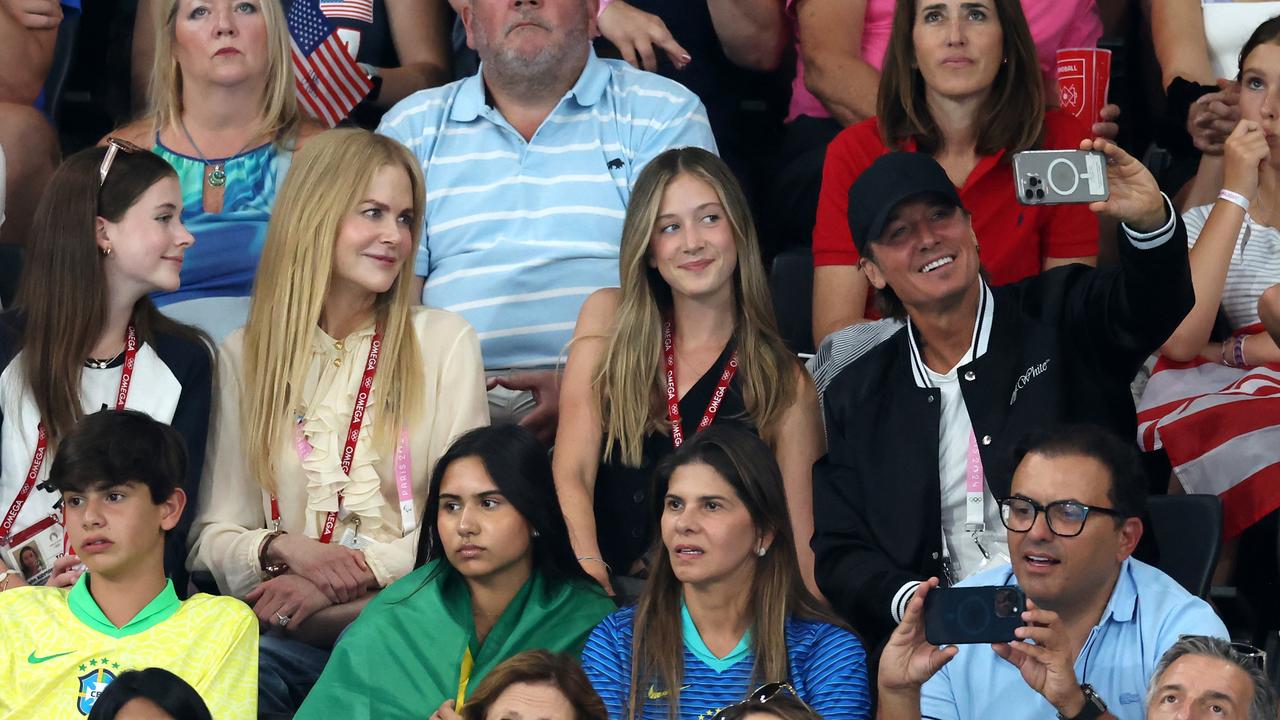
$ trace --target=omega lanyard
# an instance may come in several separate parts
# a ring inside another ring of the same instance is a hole
[[[681,414],[677,395],[675,353],[672,321],[668,319],[663,324],[663,349],[665,364],[667,407],[667,418],[671,425],[673,446],[678,449],[684,441]],[[698,426],[698,430],[704,429],[714,421],[725,395],[738,367],[737,350],[730,356],[706,410]]]
[[[349,476],[353,461],[360,430],[362,426],[378,366],[382,340],[381,331],[375,331],[353,410],[340,461],[341,468],[344,474]],[[411,461],[408,448],[408,429],[402,429],[396,449],[394,461],[397,489],[403,532],[407,534],[416,527],[411,481]],[[331,511],[327,514],[319,539],[323,544],[331,542],[342,505],[343,494],[338,493],[339,511]],[[278,531],[281,523],[281,516],[277,497],[274,493],[269,496],[273,528]]]
[[[38,433],[37,442],[32,461],[24,481],[0,526],[0,546],[6,545],[17,518],[28,497],[35,486],[47,455],[48,437],[44,424],[40,422],[37,426]],[[129,393],[133,372],[135,368],[138,344],[135,328],[131,323],[127,329],[122,371],[116,397],[115,410],[124,410]],[[64,536],[64,551],[69,551],[65,531],[65,508],[63,514]]]

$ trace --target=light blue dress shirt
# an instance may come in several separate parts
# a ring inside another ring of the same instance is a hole
[[[1144,720],[1147,684],[1160,657],[1184,633],[1228,638],[1226,628],[1207,603],[1187,592],[1164,572],[1131,557],[1122,564],[1116,586],[1097,626],[1092,629],[1074,665],[1078,682],[1090,684],[1119,720]],[[1052,705],[1024,682],[1018,670],[999,656],[987,644],[961,645],[959,654],[922,687],[921,717],[942,720],[1050,720],[1058,716]],[[957,586],[1017,585],[1011,565],[1005,564],[970,577]]]

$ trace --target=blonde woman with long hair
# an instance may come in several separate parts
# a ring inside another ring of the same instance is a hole
[[[183,265],[181,290],[155,294],[154,301],[166,314],[201,327],[218,340],[245,322],[250,294],[272,207],[295,150],[323,127],[302,115],[296,102],[288,30],[281,0],[140,0],[135,31],[140,49],[153,48],[155,54],[135,53],[135,64],[145,63],[149,81],[147,110],[140,119],[114,133],[165,158],[179,174],[184,203],[182,220],[198,241]]]
[[[324,132],[297,154],[273,215],[246,327],[228,337],[220,349],[218,410],[201,491],[202,509],[193,527],[190,567],[212,573],[220,590],[251,603],[266,632],[260,649],[262,711],[292,713],[322,668],[332,642],[376,592],[412,570],[431,468],[455,436],[489,421],[477,333],[456,314],[415,306],[411,264],[425,207],[423,180],[416,160],[397,142],[360,129]]]
[[[749,427],[767,442],[783,472],[800,565],[808,587],[816,593],[809,539],[813,529],[810,493],[810,469],[825,447],[813,383],[778,335],[754,226],[740,186],[720,158],[696,147],[669,150],[655,158],[639,176],[626,214],[620,252],[620,287],[598,290],[585,301],[577,322],[561,388],[561,411],[553,466],[557,488],[575,550],[585,570],[612,593],[611,575],[642,575],[653,532],[643,511],[653,467],[682,442],[712,423],[734,422]]]

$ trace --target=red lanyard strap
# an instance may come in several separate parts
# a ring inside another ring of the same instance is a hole
[[[38,426],[38,440],[31,465],[26,477],[14,500],[0,525],[0,546],[6,545],[13,530],[16,519],[35,485],[44,461],[47,447],[47,434],[42,422]]]
[[[9,509],[0,523],[0,547],[7,542],[17,518],[28,497],[35,486],[46,457],[48,442],[48,436],[44,425],[41,421],[37,427],[38,433],[37,442],[32,461],[25,479]],[[138,350],[138,342],[135,327],[131,324],[127,327],[122,373],[117,392],[115,410],[124,410],[129,393]]]
[[[349,429],[346,436],[340,462],[343,473],[349,476],[359,435],[365,416],[379,361],[382,336],[381,331],[375,331],[353,409]],[[319,537],[320,542],[327,543],[331,542],[339,515],[339,511],[331,511],[327,515]],[[274,530],[280,530],[281,516],[277,498],[273,493],[270,497],[270,506]],[[342,494],[338,493],[339,510],[342,503]]]
[[[681,414],[677,392],[674,337],[672,320],[666,320],[663,326],[663,346],[666,380],[667,406],[667,418],[671,426],[673,447],[679,448],[684,440]],[[712,425],[738,367],[738,351],[734,350],[725,366],[705,412],[698,426],[698,431]]]

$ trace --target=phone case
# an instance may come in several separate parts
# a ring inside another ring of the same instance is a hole
[[[946,588],[933,588],[925,598],[924,617],[926,638],[930,644],[939,645],[1009,642],[1016,639],[1014,630],[1024,624],[1020,615],[1026,608],[1025,595],[1017,586],[982,586],[980,587]]]
[[[1106,160],[1102,153],[1095,151],[1069,150],[1045,150],[1041,151],[1026,151],[1014,154],[1013,161],[1017,198],[1024,205],[1044,205],[1092,202],[1106,200],[1109,196],[1106,175]]]

